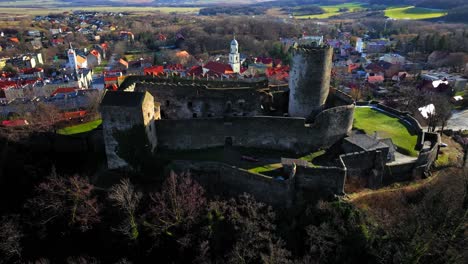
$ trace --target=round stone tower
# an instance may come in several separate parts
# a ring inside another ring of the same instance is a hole
[[[324,47],[300,46],[294,48],[292,55],[292,66],[290,70],[289,83],[289,115],[295,117],[300,117],[309,118],[314,116],[322,110],[329,93],[329,89],[332,65],[333,47]]]

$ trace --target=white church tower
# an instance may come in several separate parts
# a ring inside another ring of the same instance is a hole
[[[229,63],[234,73],[240,73],[240,55],[238,51],[238,43],[234,36],[233,40],[231,42],[230,46]]]
[[[73,50],[72,46],[70,42],[70,47],[68,51],[68,55],[69,65],[74,71],[75,72],[77,72],[78,68],[77,61],[76,53],[74,49]]]

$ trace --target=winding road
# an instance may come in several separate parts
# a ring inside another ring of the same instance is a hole
[[[468,109],[466,109],[462,111],[454,111],[451,118],[448,120],[447,127],[448,129],[457,130],[468,130]]]

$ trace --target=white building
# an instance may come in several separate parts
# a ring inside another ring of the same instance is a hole
[[[68,55],[69,67],[73,69],[76,72],[78,70],[78,66],[76,54],[75,50],[72,47],[71,43],[70,42],[70,47],[67,53],[68,53]]]
[[[234,73],[240,73],[240,55],[238,51],[238,48],[239,46],[237,41],[234,36],[234,38],[231,42],[230,46],[229,63]]]

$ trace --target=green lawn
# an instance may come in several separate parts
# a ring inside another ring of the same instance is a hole
[[[395,19],[427,19],[441,17],[447,15],[447,12],[444,10],[432,9],[426,8],[422,8],[411,6],[401,6],[397,7],[390,7],[385,10],[385,16]]]
[[[354,122],[353,127],[357,129],[361,129],[371,136],[376,130],[381,138],[391,138],[394,144],[398,147],[398,151],[411,156],[418,156],[418,152],[414,148],[417,142],[417,135],[411,133],[405,125],[397,118],[388,115],[368,107],[355,107]]]
[[[100,119],[93,121],[77,125],[60,129],[56,132],[59,134],[64,135],[70,135],[77,134],[81,133],[88,132],[96,128],[100,125],[102,124],[102,120]]]
[[[274,164],[269,164],[253,168],[248,170],[248,171],[253,173],[264,174],[264,173],[272,171],[277,169],[282,168],[282,164],[280,163],[276,163]]]
[[[321,8],[325,10],[325,13],[321,14],[313,15],[309,15],[295,16],[296,18],[301,19],[311,19],[316,18],[321,19],[328,18],[332,16],[340,14],[339,9],[342,8],[347,8],[350,10],[346,12],[356,12],[361,10],[364,9],[365,3],[352,2],[351,3],[347,3],[336,5],[319,5]]]

